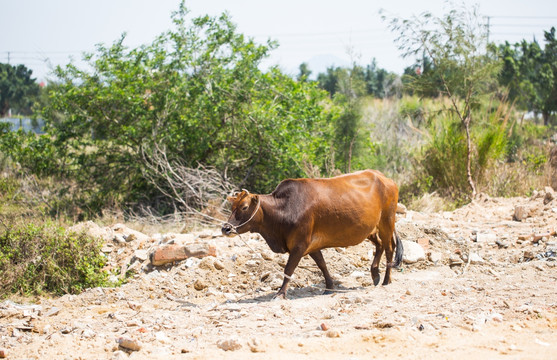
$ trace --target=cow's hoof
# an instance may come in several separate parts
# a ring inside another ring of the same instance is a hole
[[[376,287],[379,284],[380,280],[380,276],[379,269],[373,269],[371,270],[372,278],[373,282]]]
[[[275,294],[271,300],[274,301],[287,300],[286,295],[284,293],[280,293],[280,292],[276,294]]]
[[[323,293],[323,295],[329,295],[334,294],[334,291],[329,289],[326,289]]]

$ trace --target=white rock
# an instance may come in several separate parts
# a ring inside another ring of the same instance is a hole
[[[134,257],[138,259],[138,260],[142,262],[148,259],[148,250],[136,250],[134,253]]]
[[[407,210],[406,206],[400,203],[398,203],[397,206],[396,213],[402,214],[406,214]]]
[[[442,255],[441,253],[432,251],[433,252],[429,253],[429,260],[435,264],[436,265],[440,264],[440,263],[442,259]]]
[[[361,278],[366,276],[366,273],[365,273],[361,271],[355,271],[351,273],[350,276],[353,277],[357,278]]]
[[[171,341],[169,337],[163,332],[161,331],[159,331],[155,333],[155,339],[160,342],[166,344],[170,343]]]
[[[420,245],[415,242],[406,240],[402,240],[404,250],[403,259],[404,263],[410,264],[415,263],[426,259],[424,249]]]
[[[128,356],[124,351],[118,350],[115,352],[114,352],[111,358],[111,360],[123,360],[128,358]]]
[[[478,233],[476,236],[476,242],[481,243],[495,243],[495,242],[497,239],[496,235],[492,233]]]
[[[469,259],[471,264],[482,264],[485,262],[484,259],[478,254],[473,252],[469,254]]]
[[[82,333],[82,337],[88,339],[93,338],[97,335],[96,334],[93,330],[89,329],[84,329]]]

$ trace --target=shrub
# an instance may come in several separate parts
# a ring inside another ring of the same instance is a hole
[[[0,219],[0,297],[4,297],[12,293],[19,293],[23,295],[36,295],[46,293],[61,295],[67,293],[78,293],[86,288],[107,285],[108,272],[102,270],[105,263],[105,258],[100,252],[101,242],[84,234],[68,233],[61,227],[49,221],[45,222],[35,221],[25,224],[22,220],[16,221],[12,220],[7,223]]]

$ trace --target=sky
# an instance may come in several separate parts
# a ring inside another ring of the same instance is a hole
[[[366,66],[375,58],[379,67],[400,74],[414,59],[402,59],[394,43],[395,34],[391,33],[378,12],[381,8],[390,16],[407,18],[428,11],[438,16],[447,13],[448,3],[442,0],[425,1],[407,0],[285,0],[278,1],[253,0],[185,0],[192,16],[211,15],[215,16],[227,11],[240,32],[263,44],[268,39],[278,40],[279,44],[262,66],[277,65],[286,72],[293,75],[297,74],[299,65],[304,62],[308,63],[314,75],[332,65],[345,66],[354,62]],[[39,81],[48,81],[53,66],[66,64],[72,61],[80,67],[83,52],[93,52],[96,44],[111,44],[127,32],[125,44],[131,48],[152,42],[156,36],[172,28],[171,13],[177,9],[181,0],[0,0],[0,63],[23,64],[33,70],[33,76]],[[453,3],[469,5],[479,4],[479,11],[490,24],[490,40],[500,43],[506,40],[512,43],[525,39],[531,41],[535,38],[543,44],[543,31],[557,25],[557,0],[491,0],[482,2],[465,0]]]

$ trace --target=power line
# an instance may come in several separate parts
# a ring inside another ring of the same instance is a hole
[[[491,15],[487,17],[495,18],[514,19],[557,19],[557,16],[491,16]]]

